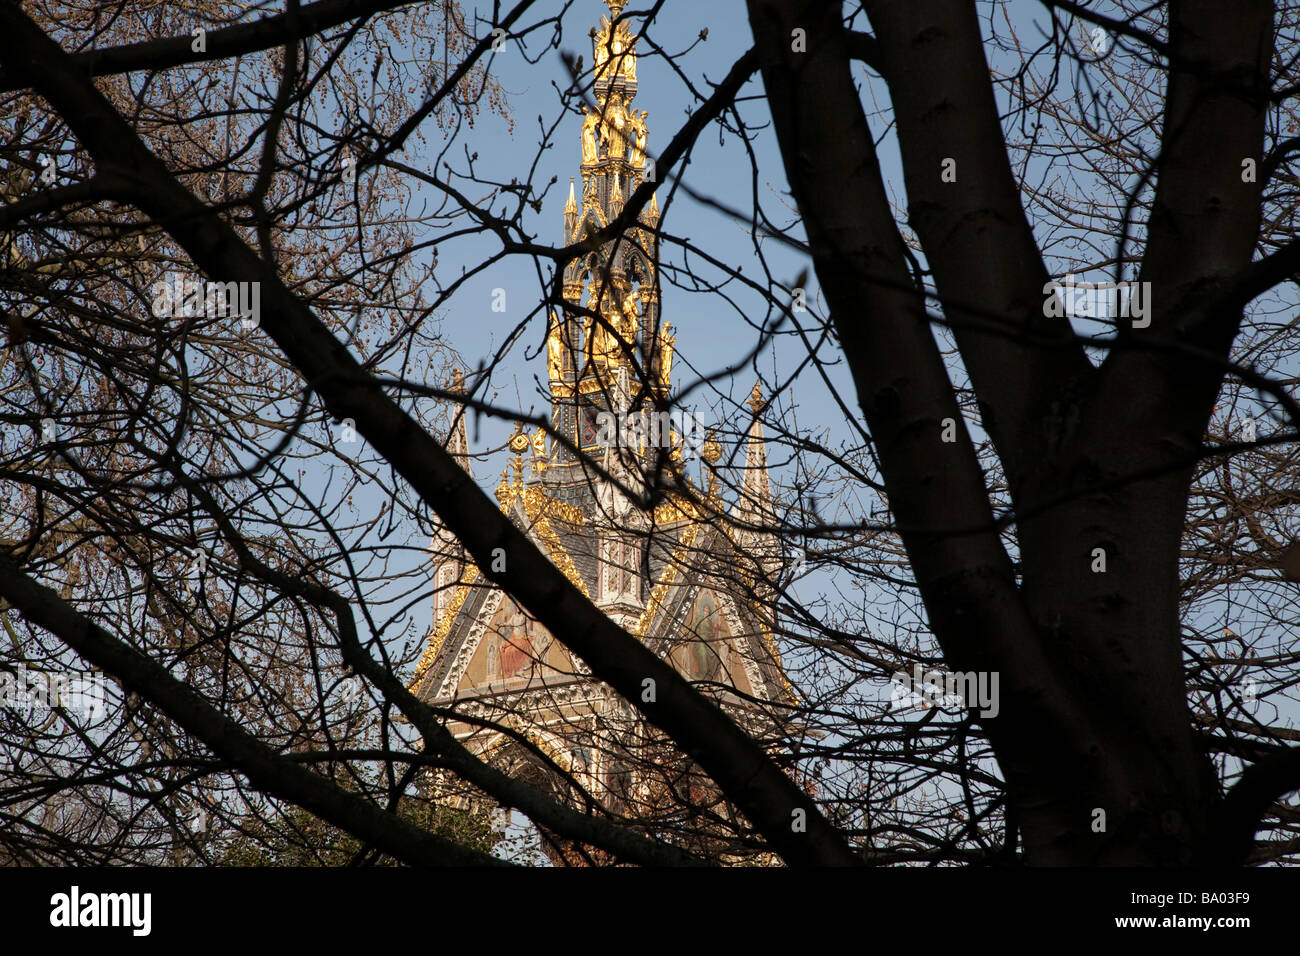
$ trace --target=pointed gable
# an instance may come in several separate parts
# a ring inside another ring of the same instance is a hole
[[[727,684],[744,696],[756,696],[745,670],[743,653],[738,645],[739,635],[734,633],[724,604],[725,598],[711,589],[699,588],[688,606],[679,633],[666,638],[666,657],[687,680]]]
[[[683,528],[675,551],[664,567],[636,632],[689,679],[731,686],[740,696],[787,704],[797,699],[782,667],[771,631],[766,625],[752,588],[743,583],[752,576],[753,562],[722,529],[692,522]]]
[[[572,660],[568,652],[541,624],[510,598],[503,598],[482,631],[456,686],[457,697],[477,689],[507,689],[529,685],[538,681],[553,680],[574,674]]]

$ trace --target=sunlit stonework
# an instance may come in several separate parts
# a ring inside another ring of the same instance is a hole
[[[669,407],[674,340],[660,320],[655,231],[659,214],[654,198],[621,235],[573,260],[562,277],[566,309],[551,314],[545,355],[553,427],[572,446],[518,427],[510,443],[512,458],[495,492],[500,506],[590,600],[723,704],[736,720],[760,736],[774,735],[794,697],[774,646],[764,580],[778,558],[775,540],[754,528],[772,517],[763,433],[758,418],[763,398],[755,386],[735,501],[724,502],[715,470],[722,450],[712,435],[700,452],[704,480],[674,484],[673,473],[685,475],[681,437],[675,430],[659,446],[601,447],[598,416]],[[573,804],[591,797],[612,811],[666,826],[674,810],[659,775],[668,749],[627,702],[590,676],[585,666],[513,600],[489,585],[452,536],[440,533],[431,543],[437,588],[432,624],[412,687],[420,698],[464,715],[449,726],[476,754]],[[651,169],[645,111],[636,110],[636,36],[621,15],[622,2],[609,2],[610,13],[593,32],[596,109],[587,110],[579,127],[581,190],[571,183],[563,220],[565,243],[578,244],[614,220]],[[463,415],[458,415],[447,444],[468,471],[471,465]],[[475,802],[475,795],[440,775],[430,785],[444,800]],[[705,778],[688,771],[682,786],[691,798],[709,804],[712,789]]]

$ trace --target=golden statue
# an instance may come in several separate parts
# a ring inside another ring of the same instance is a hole
[[[563,342],[560,336],[560,326],[556,314],[553,310],[551,314],[552,325],[547,337],[548,371],[550,381],[560,381],[563,377]]]
[[[611,45],[614,70],[628,81],[636,81],[636,55],[633,49],[637,37],[631,34],[627,23],[620,23],[614,32],[614,37]]]
[[[621,71],[625,79],[632,82],[636,81],[636,74],[637,58],[633,49],[637,36],[628,34],[625,48],[626,52],[621,61]],[[621,25],[626,32],[626,25]]]
[[[624,157],[627,151],[629,132],[628,116],[621,96],[615,94],[610,97],[606,107],[608,124],[612,129],[609,135],[610,156],[616,159],[620,159]]]
[[[532,444],[534,457],[533,468],[535,474],[541,474],[546,468],[548,463],[546,451],[546,434],[544,430],[539,428],[532,437]]]
[[[639,317],[636,303],[633,296],[630,292],[623,297],[622,310],[622,316],[623,320],[620,334],[626,341],[631,342],[635,340]]]
[[[630,159],[631,164],[638,167],[643,166],[645,160],[648,134],[646,123],[648,113],[644,110],[633,110],[630,124],[633,137]]]
[[[586,113],[582,128],[582,155],[584,164],[595,163],[598,158],[596,131],[600,121],[599,115],[593,112],[583,111]]]
[[[632,82],[636,82],[636,56],[634,49],[638,35],[632,33],[630,24],[626,21],[620,22],[615,26],[610,19],[602,17],[600,29],[592,31],[594,43],[594,73],[599,80],[607,64],[612,68],[610,75],[605,79],[613,80],[619,75]],[[618,10],[613,10],[615,20],[619,15]]]
[[[620,353],[618,341],[611,329],[618,320],[617,314],[612,310],[603,312],[604,322],[598,322],[594,319],[590,320],[592,324],[588,339],[589,343],[589,353],[595,361],[607,365],[617,362],[617,358]]]
[[[675,342],[675,337],[669,334],[672,326],[666,322],[660,335],[661,343],[659,374],[659,382],[666,386],[670,383],[671,369],[673,358]]]

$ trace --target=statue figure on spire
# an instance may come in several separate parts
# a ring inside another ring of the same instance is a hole
[[[634,110],[631,114],[630,126],[632,135],[632,146],[629,162],[636,167],[643,167],[645,159],[648,134],[646,120],[648,115],[645,110]]]
[[[670,323],[665,323],[660,336],[661,346],[661,356],[658,371],[660,384],[666,389],[670,383],[675,341],[675,336],[671,334],[672,327]]]
[[[597,138],[597,128],[600,123],[600,116],[596,113],[584,109],[585,116],[582,128],[582,163],[588,164],[597,162],[598,157]]]
[[[621,160],[626,154],[630,132],[630,125],[628,121],[628,114],[621,94],[615,93],[609,97],[607,105],[607,123],[609,130],[610,157]]]
[[[551,315],[551,327],[548,332],[547,343],[548,370],[549,380],[553,382],[561,380],[563,376],[563,344],[559,319],[553,309]]]
[[[600,28],[592,30],[595,74],[598,82],[611,83],[621,78],[626,82],[635,84],[637,78],[635,44],[638,35],[632,33],[629,23],[625,21],[616,23],[621,13],[623,3],[610,3],[612,17],[603,19]]]

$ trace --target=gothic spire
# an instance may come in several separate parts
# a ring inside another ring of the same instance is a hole
[[[435,568],[435,590],[433,604],[433,620],[435,627],[450,604],[455,584],[460,581],[467,565],[465,551],[458,538],[444,526],[440,520],[435,520],[435,529],[428,548]],[[472,476],[471,460],[468,449],[465,406],[458,400],[451,409],[452,421],[446,443],[447,450],[466,473]],[[457,396],[463,396],[466,392],[463,372],[456,367],[445,390]]]
[[[446,446],[448,451],[468,474],[473,475],[468,448],[466,425],[466,408],[458,401],[452,411],[452,423]],[[453,371],[447,391],[458,396],[463,396],[466,391],[463,372],[458,367]]]
[[[760,574],[755,586],[757,594],[765,601],[771,598],[771,587],[764,579],[770,580],[776,573],[781,563],[781,548],[775,529],[779,522],[777,510],[772,500],[765,441],[761,416],[766,407],[760,384],[756,382],[747,403],[754,414],[746,438],[746,451],[738,499],[730,511],[739,526],[736,538],[748,556],[755,561]]]
[[[738,500],[733,510],[736,517],[747,524],[769,526],[774,523],[776,515],[771,499],[770,481],[767,463],[766,447],[761,418],[761,414],[766,406],[760,383],[756,382],[747,403],[754,414],[746,436],[746,452],[743,476]]]
[[[547,356],[553,420],[556,428],[576,437],[578,446],[587,449],[593,431],[585,421],[607,408],[620,371],[630,371],[634,400],[667,396],[673,339],[660,329],[656,242],[657,206],[650,203],[641,217],[618,238],[572,259],[564,271],[562,290],[565,307],[558,311],[548,330]],[[631,20],[623,17],[624,0],[605,0],[609,11],[590,32],[593,41],[592,94],[595,103],[584,107],[579,130],[581,188],[572,183],[564,211],[565,242],[571,244],[609,225],[643,181],[654,178],[653,162],[647,155],[647,112],[633,107],[637,91],[637,39]],[[553,463],[573,461],[571,454],[561,450]]]

